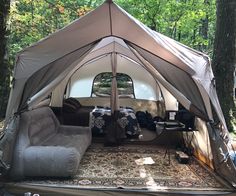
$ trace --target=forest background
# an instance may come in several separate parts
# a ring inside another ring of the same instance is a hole
[[[216,86],[222,108],[230,131],[235,131],[235,85],[236,47],[236,0],[137,0],[113,0],[120,6],[136,18],[151,28],[188,46],[207,54],[213,59],[212,65],[216,79]],[[8,0],[1,0],[0,5],[0,82],[0,121],[4,118],[11,85],[13,69],[17,53],[24,48],[56,31],[100,5],[105,0]]]

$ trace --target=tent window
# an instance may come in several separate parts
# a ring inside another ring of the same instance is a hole
[[[92,92],[92,97],[106,97],[111,95],[111,89],[112,77],[112,73],[110,72],[106,72],[98,74],[95,78],[94,77]],[[118,92],[120,97],[126,97],[135,98],[132,78],[126,74],[121,73],[117,73],[117,82]]]

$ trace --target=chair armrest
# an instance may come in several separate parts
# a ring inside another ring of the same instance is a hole
[[[79,136],[79,135],[83,136],[88,139],[90,145],[92,141],[92,133],[90,128],[89,127],[75,126],[68,126],[62,125],[59,127],[58,134],[69,135],[74,135]]]
[[[66,135],[69,134],[67,135],[83,134],[87,134],[88,132],[91,133],[91,131],[89,127],[76,126],[72,126],[63,125],[59,126],[58,134],[59,133],[61,133]]]
[[[74,148],[68,148],[61,146],[32,146],[25,149],[23,158],[24,160],[24,175],[27,176],[42,176],[59,177],[63,177],[74,176],[76,173],[81,158],[79,152]]]

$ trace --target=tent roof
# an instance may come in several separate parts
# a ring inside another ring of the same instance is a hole
[[[208,56],[187,47],[163,35],[152,30],[130,15],[117,5],[111,1],[106,1],[99,7],[60,30],[20,52],[18,56],[14,72],[15,86],[12,91],[7,111],[8,115],[20,110],[26,106],[29,99],[41,92],[49,91],[72,71],[75,67],[82,66],[85,62],[105,53],[112,51],[118,52],[126,55],[130,58],[150,68],[149,70],[155,75],[160,74],[166,82],[170,85],[173,92],[178,91],[180,97],[184,97],[192,103],[192,109],[198,114],[211,118],[208,99],[210,98],[223,124],[224,124],[224,118],[216,95],[215,88],[212,84],[213,75]],[[150,65],[155,69],[154,71]]]
[[[196,60],[199,67],[199,64],[205,65],[207,61],[206,56],[182,45],[177,42],[150,29],[133,17],[111,1],[107,1],[96,9],[84,16],[73,22],[64,28],[54,33],[46,38],[27,48],[21,51],[18,56],[18,60],[15,72],[15,78],[29,77],[33,73],[42,67],[78,49],[105,37],[112,36],[116,36],[135,44],[140,47],[141,47],[159,57],[177,66],[187,72],[191,75],[195,74]],[[32,64],[32,59],[35,62]],[[28,65],[26,70],[25,71],[26,65]],[[62,39],[63,41],[63,48],[62,45]]]

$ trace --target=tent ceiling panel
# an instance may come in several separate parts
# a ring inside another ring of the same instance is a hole
[[[71,87],[70,96],[75,97],[89,97],[91,96],[93,81],[96,75],[103,72],[111,72],[111,64],[110,55],[109,55],[104,56],[104,57],[90,63],[84,66],[83,66],[74,73],[71,78]],[[85,84],[86,82],[86,86]]]
[[[13,86],[11,90],[9,99],[7,108],[6,117],[9,117],[13,112],[13,114],[16,113],[18,108],[15,106],[19,106],[22,96],[22,92],[24,89],[24,87],[26,80],[24,77],[23,79],[19,79],[18,82],[13,83]]]
[[[200,92],[203,99],[206,110],[210,119],[213,120],[213,116],[211,108],[211,104],[210,99],[205,89],[202,85],[203,84],[199,83],[197,81],[195,82]],[[194,80],[196,79],[194,78],[193,78]]]
[[[112,33],[112,35],[123,38],[141,47],[150,52],[151,52],[165,60],[172,63],[176,65],[182,69],[188,71],[191,75],[195,73],[196,72],[187,65],[177,56],[159,44],[158,37],[156,37],[152,30],[147,27],[139,21],[132,16],[130,15],[121,8],[115,4],[110,4],[111,8]]]
[[[116,37],[110,36],[112,37],[107,37],[102,39],[98,44],[91,52],[91,53],[95,52],[95,51],[107,46],[108,45],[112,44],[111,43],[120,45],[127,49],[128,49],[128,47],[125,42],[121,39]]]
[[[140,99],[157,100],[160,93],[157,89],[157,84],[155,80],[150,73],[146,70],[140,65],[135,62],[128,59],[118,54],[117,55],[117,72],[126,74],[132,78],[134,87],[134,91],[136,98]],[[90,97],[92,89],[92,84],[94,77],[100,73],[105,72],[111,72],[111,68],[110,55],[107,55],[102,58],[87,64],[76,71],[71,78],[70,82],[72,86],[70,96],[77,97]],[[88,84],[85,86],[89,88],[83,90],[84,92],[80,91],[78,94],[78,89],[82,89],[85,81]],[[57,96],[62,96],[61,94]]]
[[[38,71],[30,77],[25,85],[24,91],[21,103],[21,108],[25,107],[28,100],[30,98],[48,85],[58,77],[59,77],[62,72],[74,62],[79,59],[80,59],[84,58],[87,53],[92,49],[93,49],[93,44],[92,44],[82,48],[81,49],[74,52],[69,55],[68,55],[63,58],[59,59],[56,61],[44,67]]]
[[[178,111],[178,102],[174,96],[162,85],[160,84],[161,91],[164,99],[165,109],[167,110]]]
[[[120,73],[124,73],[128,75],[132,78],[134,86],[134,90],[136,98],[141,99],[156,100],[160,97],[160,93],[159,89],[155,80],[149,72],[140,65],[128,58],[117,54],[117,71]],[[70,80],[71,89],[70,96],[77,97],[90,97],[92,89],[92,84],[94,77],[98,74],[102,72],[111,72],[110,55],[106,55],[79,68],[72,76]],[[54,105],[58,106],[62,104],[62,99],[59,98],[64,96],[61,94],[64,92],[67,82],[63,81],[60,85],[64,86],[64,89],[61,90],[61,86],[59,90],[55,89],[53,93],[53,101],[52,101]],[[82,89],[79,92],[78,89]],[[67,77],[67,81],[69,80]]]
[[[14,76],[16,79],[31,76],[35,72],[40,69],[44,66],[51,63],[64,56],[72,52],[93,42],[102,38],[110,35],[110,26],[109,5],[105,3],[93,11],[73,22],[69,25],[62,29],[56,32],[32,46],[25,49],[19,54]]]
[[[128,47],[124,41],[118,38],[112,37],[109,37],[102,39],[86,57],[79,63],[71,71],[60,84],[62,86],[57,88],[53,91],[52,97],[53,95],[53,105],[58,106],[56,105],[61,105],[62,101],[62,99],[58,96],[62,96],[57,93],[62,91],[60,90],[65,88],[69,80],[74,73],[83,65],[93,63],[90,61],[96,61],[104,57],[102,56],[113,52],[117,53],[122,54],[139,63],[140,63],[138,59]],[[85,94],[88,95],[88,93]]]
[[[139,62],[139,61],[136,57],[130,50],[126,44],[121,40],[117,38],[111,37],[108,38],[113,38],[115,39],[110,39],[106,38],[102,39],[97,45],[84,59],[80,64],[82,65],[88,62],[93,59],[95,59],[100,56],[106,54],[111,53],[113,52],[122,54],[132,59],[137,62]],[[106,42],[105,43],[102,41],[106,40]],[[107,41],[109,40],[110,42]],[[103,44],[100,44],[101,43]]]
[[[166,80],[151,64],[147,61],[135,50],[131,47],[130,48],[135,55],[142,63],[147,70],[152,74],[154,78],[168,90],[185,108],[190,109],[191,103],[187,98],[172,85],[167,81]]]
[[[194,71],[196,75],[201,76],[199,75],[203,76],[206,72],[206,69],[208,73],[208,71],[207,67],[209,67],[209,65],[208,56],[200,52],[186,46],[168,37],[157,32],[153,31],[154,36],[157,42],[163,47],[170,51],[177,56]],[[187,69],[186,72],[191,73],[191,71]]]
[[[197,107],[201,112],[207,114],[205,110],[204,104],[202,100],[201,95],[196,85],[193,80],[187,73],[175,66],[157,57],[156,56],[133,44],[130,45],[146,60],[153,65],[158,72],[170,83],[184,95],[187,99],[191,101],[191,103]]]
[[[160,93],[158,88],[157,87],[157,83],[151,74],[139,64],[135,63],[137,62],[132,61],[125,57],[118,55],[117,58],[117,72],[120,73],[124,73],[128,75],[132,78],[134,87],[135,98],[140,99],[154,100],[158,100]]]

